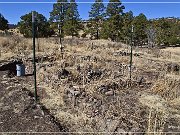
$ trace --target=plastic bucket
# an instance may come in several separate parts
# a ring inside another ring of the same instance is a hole
[[[17,72],[17,76],[24,76],[25,74],[25,65],[21,64],[17,64],[16,67]]]

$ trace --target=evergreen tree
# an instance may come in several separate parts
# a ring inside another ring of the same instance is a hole
[[[95,39],[99,39],[100,35],[99,36],[102,25],[102,23],[104,19],[105,15],[105,7],[103,3],[103,0],[95,0],[95,3],[92,5],[91,10],[89,13],[90,20],[89,21],[88,26],[87,24],[88,30],[89,34],[90,32],[91,37],[94,37]]]
[[[78,33],[81,28],[80,19],[80,17],[77,7],[78,6],[75,2],[75,0],[70,0],[70,3],[67,10],[66,15],[66,19],[63,29],[64,27],[64,31],[66,35],[71,35],[72,37],[75,36],[79,36],[79,34]]]
[[[134,26],[134,37],[135,43],[136,45],[140,45],[142,46],[146,41],[147,43],[147,36],[146,31],[148,23],[148,21],[146,17],[142,12],[141,14],[140,14],[134,18],[133,22],[132,22]]]
[[[58,23],[60,26],[61,32],[61,36],[64,36],[64,30],[63,26],[64,26],[66,19],[67,21],[67,15],[66,17],[67,13],[68,7],[69,4],[67,0],[57,0],[57,4],[56,2],[53,6],[53,9],[51,13],[50,11],[50,18],[51,26],[53,29],[57,29],[58,27]]]
[[[123,38],[125,43],[128,44],[130,40],[131,36],[131,34],[132,22],[134,18],[133,16],[133,12],[131,11],[128,12],[123,14],[123,29],[122,27],[123,31]]]
[[[123,9],[125,8],[120,1],[121,0],[110,0],[107,6],[106,12],[107,18],[108,16],[107,21],[104,22],[103,27],[102,34],[103,32],[103,37],[106,38],[108,37],[109,38],[114,41],[118,41],[123,38],[122,34],[123,35],[122,29],[123,25],[123,16],[122,18],[123,13]]]
[[[4,30],[8,29],[8,22],[0,12],[0,30]]]
[[[39,12],[35,12],[35,22],[36,30],[38,27],[38,37],[47,37],[52,35],[53,33],[54,32],[50,29],[50,25],[47,20],[43,15],[38,13]],[[19,23],[18,21],[18,26],[20,33],[24,35],[26,37],[32,37],[32,12],[27,14],[26,14],[20,17],[21,19]]]
[[[153,20],[153,22],[156,26],[157,36],[157,41],[158,45],[173,45],[180,44],[180,20],[176,18],[160,18],[156,20]]]
[[[106,10],[107,16],[111,17],[109,18],[113,17],[117,16],[117,17],[123,14],[123,9],[125,9],[125,7],[121,5],[123,4],[119,1],[121,0],[110,0],[107,6],[107,12]]]

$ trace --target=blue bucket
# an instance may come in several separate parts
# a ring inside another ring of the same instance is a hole
[[[25,65],[21,64],[17,64],[16,67],[17,72],[17,76],[24,76],[25,74]]]

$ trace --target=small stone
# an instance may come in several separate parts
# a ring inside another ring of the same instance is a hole
[[[102,104],[101,100],[100,102],[99,100],[96,104],[96,107],[100,107]]]
[[[105,85],[101,85],[98,89],[99,92],[103,94],[107,92],[108,90],[108,89]]]
[[[35,119],[41,118],[38,116],[34,116]]]
[[[119,128],[118,127],[117,132],[122,134],[125,135],[126,133],[127,132],[123,129]]]
[[[100,111],[98,110],[93,111],[96,113],[97,113]]]
[[[74,89],[73,89],[69,89],[68,92],[72,94],[73,96],[75,91]]]
[[[72,98],[72,94],[70,93],[67,94],[68,98]]]
[[[104,95],[109,96],[113,96],[114,92],[113,91],[109,91],[104,93],[106,94]]]
[[[80,92],[78,91],[74,91],[74,95],[76,96],[80,95]]]
[[[84,92],[82,92],[81,96],[84,97],[86,96],[86,93]]]
[[[98,100],[96,99],[94,99],[94,103],[97,103]]]
[[[93,97],[90,97],[89,100],[89,102],[92,102],[93,101]]]

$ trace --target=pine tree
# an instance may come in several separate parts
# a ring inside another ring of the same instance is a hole
[[[107,11],[107,16],[111,17],[110,18],[115,16],[119,16],[123,14],[123,9],[125,9],[125,7],[121,5],[123,4],[119,1],[121,0],[110,0],[107,6],[107,10],[106,13]]]
[[[38,33],[38,37],[47,37],[52,35],[53,34],[54,34],[52,30],[50,29],[50,25],[46,18],[46,17],[41,14],[37,13],[39,12],[34,12],[35,16],[35,25],[37,29],[38,27],[38,31],[37,30],[36,34]],[[22,34],[26,37],[32,37],[32,14],[31,12],[29,13],[24,15],[20,17],[21,19],[19,23],[18,21],[18,28],[21,34]]]
[[[0,12],[0,30],[4,30],[8,29],[8,22]]]
[[[156,20],[153,20],[153,22],[156,26],[157,36],[157,44],[160,45],[164,45],[168,46],[169,45],[173,45],[180,44],[180,20],[176,18],[160,18]]]
[[[123,14],[123,29],[122,27],[123,31],[123,38],[125,43],[128,44],[130,40],[131,36],[132,20],[133,22],[134,16],[133,18],[133,13],[134,12],[130,11]]]
[[[121,0],[110,0],[107,6],[106,14],[107,16],[108,17],[106,22],[104,22],[104,28],[105,28],[107,29],[103,29],[102,33],[106,33],[102,36],[107,37],[114,41],[118,41],[123,38],[122,34],[123,20],[122,14],[123,16],[123,9],[125,8],[120,1]]]
[[[57,0],[57,4],[56,2],[53,6],[53,9],[51,13],[50,11],[50,18],[51,26],[54,30],[55,28],[57,29],[58,27],[58,23],[60,26],[61,32],[61,36],[64,36],[64,32],[63,27],[67,18],[66,14],[67,15],[68,6],[69,4],[67,0]]]
[[[70,1],[66,14],[66,18],[67,16],[64,26],[64,31],[66,35],[71,35],[72,37],[75,36],[79,36],[79,33],[78,33],[81,28],[80,21],[80,17],[77,7],[78,6],[75,2],[75,0],[70,0]]]
[[[134,26],[134,37],[135,43],[136,45],[140,45],[142,46],[146,41],[147,43],[147,36],[146,31],[148,23],[148,21],[146,17],[142,12],[141,14],[140,14],[134,18],[133,22],[132,22]]]
[[[89,22],[87,26],[88,26],[88,32],[90,33],[91,37],[94,37],[95,39],[99,39],[100,35],[100,31],[102,26],[102,21],[104,20],[105,14],[105,7],[103,3],[103,0],[95,0],[95,3],[92,5],[91,10],[89,13],[89,18],[90,16]]]

